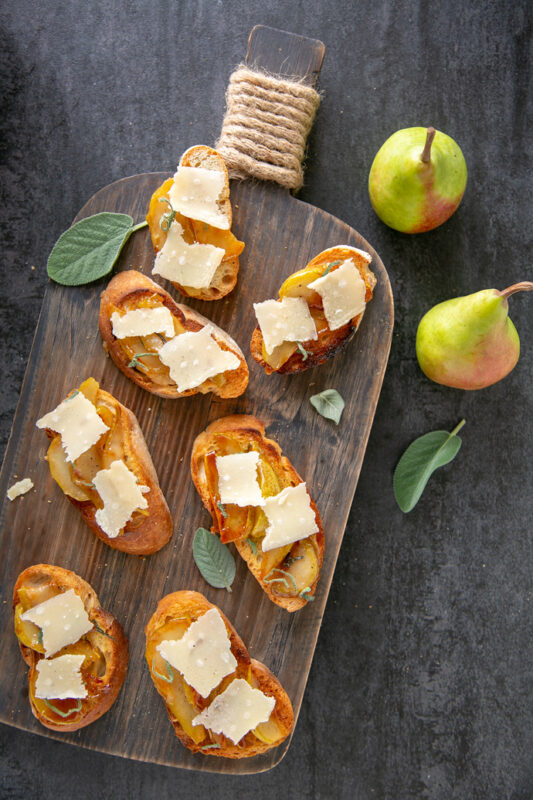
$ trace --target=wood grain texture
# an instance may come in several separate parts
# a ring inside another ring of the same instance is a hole
[[[296,199],[276,185],[245,182],[232,185],[233,232],[246,243],[236,290],[220,302],[189,301],[190,305],[229,332],[245,352],[250,366],[250,384],[244,396],[226,401],[209,395],[168,401],[146,393],[121,374],[103,350],[97,326],[100,294],[108,280],[75,289],[48,285],[0,478],[0,497],[4,497],[11,476],[32,476],[36,489],[18,501],[3,504],[0,515],[3,587],[12,586],[21,570],[34,563],[46,562],[72,569],[92,585],[103,603],[119,620],[130,640],[130,666],[122,692],[110,712],[95,724],[73,735],[56,734],[41,727],[31,714],[27,696],[25,670],[12,629],[12,615],[8,602],[0,607],[0,629],[4,646],[0,658],[0,721],[47,736],[105,752],[146,761],[207,771],[244,774],[268,770],[282,759],[291,739],[260,757],[234,762],[190,754],[177,740],[144,663],[144,627],[163,595],[181,589],[197,589],[222,608],[245,642],[251,656],[265,663],[280,678],[298,716],[328,593],[357,482],[388,357],[393,323],[393,302],[387,274],[379,256],[357,232],[334,217]],[[231,413],[250,413],[260,418],[305,480],[319,508],[326,533],[325,556],[315,601],[294,615],[272,605],[236,553],[237,573],[232,594],[211,588],[203,581],[192,560],[192,539],[196,528],[210,523],[190,478],[189,461],[193,439],[213,420]],[[96,538],[54,483],[44,459],[48,442],[34,422],[57,404],[73,388],[90,375],[137,415],[174,520],[174,535],[167,546],[152,556],[141,558],[114,551]],[[345,350],[324,365],[296,376],[266,375],[249,355],[249,341],[256,322],[251,303],[274,297],[285,276],[303,267],[318,252],[341,242],[370,251],[378,284],[357,335]],[[290,35],[258,26],[250,37],[247,62],[283,74],[317,77],[323,57],[323,44],[298,36],[291,51]],[[155,173],[128,177],[100,190],[80,211],[76,220],[104,210],[130,213],[136,223],[145,216],[151,194],[169,174]],[[150,276],[154,254],[147,229],[130,238],[114,270],[137,269]],[[309,396],[335,386],[347,402],[340,427],[320,417],[309,404]],[[176,297],[170,282],[161,284]]]
[[[100,294],[106,281],[77,289],[48,286],[0,482],[0,495],[4,497],[10,476],[31,476],[36,488],[20,500],[4,503],[1,516],[2,585],[11,586],[22,569],[36,562],[54,563],[75,571],[93,586],[104,604],[121,622],[130,639],[130,668],[120,697],[107,716],[78,734],[57,737],[91,748],[148,761],[205,770],[246,773],[268,769],[280,760],[290,741],[262,756],[241,762],[226,762],[188,753],[176,739],[143,662],[144,626],[161,598],[169,592],[187,588],[200,591],[222,608],[246,643],[251,655],[265,663],[279,677],[298,714],[327,596],[358,477],[387,360],[392,328],[392,299],[387,274],[377,254],[355,231],[326,213],[297,200],[278,187],[243,183],[232,186],[235,233],[246,243],[237,290],[222,301],[206,304],[199,301],[190,304],[227,330],[246,352],[255,321],[251,303],[275,296],[284,277],[304,265],[318,252],[341,241],[370,251],[378,283],[358,333],[345,351],[319,368],[294,376],[269,376],[249,357],[250,387],[240,399],[225,401],[207,395],[172,401],[154,397],[128,381],[104,353],[97,327]],[[195,529],[210,522],[190,479],[189,460],[193,439],[209,422],[227,414],[247,412],[259,417],[307,482],[322,514],[326,536],[325,558],[315,602],[293,616],[269,602],[239,557],[233,593],[212,589],[202,579],[192,560],[192,540]],[[90,374],[136,414],[147,442],[176,526],[172,540],[158,553],[144,559],[113,551],[95,537],[52,480],[45,459],[47,440],[34,421],[52,408],[74,387]],[[0,721],[53,737],[33,719],[25,694],[26,679],[12,627],[11,609],[6,604],[1,608]],[[152,192],[168,175],[157,173],[126,178],[102,190],[80,211],[79,218],[105,209],[131,213],[136,222],[142,218]],[[120,256],[118,268],[152,272],[153,254],[147,230],[136,232]],[[340,427],[318,416],[309,403],[310,394],[335,386],[347,401]]]

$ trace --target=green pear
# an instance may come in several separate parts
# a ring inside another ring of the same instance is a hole
[[[495,383],[505,377],[516,365],[520,352],[519,336],[514,325],[508,316],[508,298],[516,292],[533,290],[533,282],[521,282],[501,291],[489,289],[465,296],[451,299],[436,305],[425,314],[419,325],[416,338],[416,351],[420,366],[427,377],[436,382],[447,386],[470,390],[480,389]]]
[[[461,149],[451,137],[430,127],[413,127],[400,130],[389,137],[375,156],[369,175],[369,194],[372,205],[379,218],[390,227],[405,233],[419,233],[431,230],[445,222],[456,210],[465,191],[467,180],[467,168]]]

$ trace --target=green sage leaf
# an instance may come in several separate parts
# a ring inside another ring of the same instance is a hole
[[[49,277],[57,283],[70,286],[83,285],[97,280],[110,272],[130,234],[148,223],[143,222],[133,227],[133,219],[128,214],[102,212],[79,221],[61,235],[55,245],[48,259],[47,270]]]
[[[236,570],[235,561],[231,552],[225,544],[221,543],[217,536],[203,528],[198,528],[195,534],[193,542],[193,556],[196,564],[203,578],[214,588],[226,588],[229,592],[234,579]]]
[[[344,401],[340,394],[334,389],[327,389],[319,393],[310,397],[310,402],[319,414],[326,418],[334,421],[338,426],[345,405]]]
[[[425,434],[411,443],[400,459],[394,472],[393,485],[396,500],[401,510],[406,513],[412,510],[420,498],[431,476],[436,469],[445,465],[453,460],[461,447],[462,442],[457,433],[465,423],[464,418],[451,433],[444,431],[435,431]]]

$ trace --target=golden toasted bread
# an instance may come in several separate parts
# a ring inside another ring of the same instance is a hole
[[[311,260],[305,268],[289,276],[279,290],[279,299],[301,297],[306,301],[315,324],[318,336],[317,340],[309,340],[298,343],[286,341],[277,347],[269,355],[265,348],[261,329],[258,325],[253,331],[250,348],[252,356],[264,369],[267,374],[277,373],[297,373],[321,364],[333,356],[349,342],[355,333],[363,317],[362,312],[338,329],[331,330],[325,317],[322,299],[319,293],[308,288],[308,284],[334,270],[346,260],[352,259],[366,286],[365,299],[366,304],[371,300],[376,281],[375,277],[368,266],[372,257],[351,246],[336,246],[323,251]]]
[[[201,594],[193,591],[179,591],[163,597],[146,627],[146,658],[156,689],[163,698],[176,734],[183,744],[192,751],[210,755],[235,759],[257,755],[277,746],[288,736],[293,726],[293,712],[290,700],[279,682],[265,665],[251,658],[243,642],[224,614]],[[213,608],[220,613],[228,634],[232,653],[237,663],[234,671],[226,676],[205,698],[186,682],[181,673],[167,663],[156,648],[163,640],[178,640],[184,635],[191,624]],[[221,733],[214,733],[202,724],[193,725],[193,720],[221,694],[236,679],[244,680],[254,688],[275,699],[275,704],[269,720],[244,735],[236,744]]]
[[[223,398],[233,398],[243,393],[247,387],[249,374],[245,358],[237,343],[223,330],[189,307],[175,302],[165,290],[138,271],[133,270],[120,273],[113,278],[101,296],[99,327],[106,349],[119,369],[134,382],[151,393],[167,398],[187,397],[199,393],[211,392]],[[138,309],[149,309],[164,307],[172,313],[176,337],[185,332],[197,332],[208,326],[212,329],[212,336],[220,348],[235,355],[240,363],[236,369],[228,370],[205,380],[199,386],[180,392],[177,385],[170,376],[169,368],[161,362],[158,353],[166,339],[157,334],[119,339],[114,336],[111,318],[114,312],[121,314]],[[141,356],[137,354],[150,354]]]
[[[215,421],[197,437],[193,445],[191,460],[192,479],[204,505],[213,518],[212,531],[219,533],[222,542],[233,541],[238,551],[250,570],[272,602],[292,612],[301,608],[313,599],[323,559],[325,540],[320,514],[311,497],[311,507],[314,511],[318,532],[296,542],[263,552],[262,545],[268,523],[266,516],[260,507],[241,507],[233,504],[221,505],[216,464],[216,456],[257,451],[260,459],[259,480],[262,496],[273,497],[287,487],[297,486],[302,480],[277,443],[265,437],[265,427],[261,421],[250,415],[232,415]]]
[[[98,537],[114,549],[138,555],[146,555],[156,552],[166,544],[172,535],[173,525],[168,507],[159,485],[158,478],[141,430],[134,414],[109,393],[101,389],[95,379],[89,378],[80,385],[79,390],[94,406],[98,415],[108,428],[96,443],[72,462],[68,460],[62,444],[62,436],[50,428],[45,429],[51,441],[46,457],[53,477],[70,501],[80,512],[84,520]],[[93,483],[95,475],[101,470],[108,469],[116,460],[121,460],[134,475],[139,485],[150,489],[143,494],[148,508],[135,510],[123,529],[114,537],[107,535],[96,520],[96,511],[104,505]]]
[[[73,572],[56,566],[40,564],[28,568],[19,575],[14,588],[13,603],[15,618],[15,630],[24,660],[29,667],[29,697],[33,714],[45,727],[58,731],[74,731],[87,725],[99,718],[109,709],[116,699],[125,677],[128,664],[128,643],[121,626],[111,614],[100,607],[99,599],[89,584]],[[45,658],[41,629],[32,622],[20,619],[23,613],[59,594],[72,589],[81,599],[90,620],[95,626],[75,643],[66,646],[53,656],[74,655],[84,655],[80,671],[88,696],[80,700],[67,699],[44,700],[36,697],[37,664]]]
[[[191,148],[184,153],[180,161],[180,166],[197,167],[223,172],[225,176],[225,184],[218,203],[220,210],[229,221],[229,230],[223,230],[201,221],[191,219],[177,212],[174,217],[181,225],[185,242],[190,245],[195,243],[212,245],[223,249],[225,253],[208,287],[198,288],[184,286],[172,280],[173,286],[183,295],[207,301],[219,300],[232,291],[237,281],[239,266],[239,256],[245,245],[237,239],[231,231],[232,211],[229,195],[229,185],[227,169],[222,156],[215,150],[201,144]],[[152,241],[156,254],[160,252],[167,238],[168,230],[161,227],[164,214],[168,213],[169,205],[161,201],[165,198],[169,201],[169,192],[174,183],[174,178],[168,178],[152,195],[146,219],[148,223]]]

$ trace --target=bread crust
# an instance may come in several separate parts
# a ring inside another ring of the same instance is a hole
[[[117,274],[102,293],[100,306],[99,327],[105,348],[119,369],[135,383],[153,394],[166,398],[188,397],[200,393],[212,392],[222,398],[232,398],[241,395],[247,387],[249,375],[248,367],[244,355],[235,341],[221,328],[189,307],[176,303],[169,293],[149,278],[136,270],[129,270]],[[140,300],[148,295],[156,295],[161,302],[184,327],[188,331],[197,332],[208,324],[213,330],[213,336],[221,349],[234,353],[241,362],[237,369],[225,372],[225,382],[220,388],[210,378],[197,387],[179,393],[176,385],[162,386],[156,383],[145,374],[129,366],[129,361],[118,339],[113,334],[111,316],[114,311],[126,302]]]
[[[15,584],[13,595],[13,610],[19,604],[19,592],[22,587],[48,581],[55,585],[63,591],[73,589],[82,600],[89,617],[103,633],[96,630],[91,631],[82,638],[86,638],[101,651],[105,660],[105,672],[98,680],[99,690],[81,701],[82,707],[73,720],[67,718],[59,721],[49,720],[41,714],[36,706],[31,687],[37,674],[36,664],[43,658],[42,654],[19,641],[22,656],[29,668],[28,682],[30,687],[29,697],[32,711],[35,717],[46,727],[56,731],[72,732],[86,726],[100,717],[112,706],[118,695],[127,671],[129,656],[128,641],[119,622],[107,611],[102,608],[95,592],[89,584],[74,572],[54,565],[38,564],[27,568],[19,576]]]
[[[221,299],[233,290],[237,281],[239,269],[239,255],[244,248],[244,243],[236,241],[239,246],[237,254],[226,253],[216,270],[209,286],[201,288],[188,287],[172,281],[173,286],[183,295],[206,301],[213,301]],[[225,173],[224,187],[219,200],[219,207],[229,221],[229,229],[231,233],[232,217],[232,209],[230,199],[229,177],[223,157],[215,149],[202,145],[198,145],[190,148],[182,155],[179,166],[192,167],[199,167]],[[158,228],[164,209],[160,209],[151,202],[151,206],[147,216],[152,236],[152,241],[156,254],[161,248],[154,235],[154,227],[160,235]],[[152,197],[152,201],[159,202],[159,198],[166,195],[173,183],[172,177],[158,188]],[[208,225],[208,230],[218,230]],[[206,243],[211,243],[208,236]]]
[[[217,420],[210,424],[204,432],[200,433],[193,444],[191,459],[191,472],[193,481],[204,505],[212,517],[213,522],[211,530],[214,534],[219,532],[218,520],[220,516],[209,490],[204,467],[204,458],[213,446],[214,437],[218,434],[231,435],[242,447],[241,452],[246,452],[247,446],[253,441],[260,452],[268,462],[282,487],[295,486],[302,483],[302,479],[289,460],[282,453],[280,446],[273,440],[266,437],[264,424],[257,418],[251,415],[231,415]],[[314,596],[323,560],[325,544],[325,537],[320,514],[314,500],[310,498],[319,531],[311,537],[316,544],[316,555],[318,566],[316,578],[309,587],[308,598],[300,596],[284,596],[275,592],[273,584],[265,583],[262,571],[260,559],[254,553],[243,534],[238,538],[233,539],[236,548],[263,590],[272,602],[290,612],[299,611]]]
[[[258,324],[253,331],[250,346],[252,357],[265,371],[269,375],[275,372],[282,374],[292,374],[304,371],[320,365],[346,347],[355,334],[363,318],[363,312],[352,319],[345,325],[333,331],[328,328],[318,334],[318,339],[304,342],[307,358],[297,349],[288,360],[276,370],[263,359],[263,336]],[[321,263],[325,263],[336,260],[344,260],[360,253],[357,249],[347,245],[338,245],[322,252],[313,258],[304,269],[309,269]],[[363,258],[359,257],[355,258],[355,263],[366,285],[366,304],[371,300],[376,282],[376,278]]]
[[[98,392],[104,396],[108,403],[113,405],[120,416],[124,434],[122,442],[125,463],[135,474],[139,484],[147,487],[151,490],[144,495],[148,503],[147,514],[141,523],[126,523],[123,533],[115,537],[109,537],[96,522],[97,507],[89,500],[77,500],[65,492],[65,496],[78,510],[89,527],[101,540],[114,549],[134,555],[149,555],[163,548],[172,536],[173,523],[168,506],[159,484],[158,476],[139,424],[133,412],[120,403],[113,395],[100,388]],[[55,438],[58,434],[48,429],[47,434],[51,439]]]
[[[159,603],[155,612],[146,625],[146,657],[149,669],[156,688],[165,701],[166,709],[177,736],[184,745],[193,752],[234,759],[258,755],[282,743],[292,730],[294,719],[291,701],[278,680],[262,662],[250,658],[246,647],[231,623],[219,608],[210,602],[201,594],[195,591],[183,590],[165,596]],[[266,694],[275,697],[276,703],[273,713],[283,736],[274,744],[269,744],[260,740],[251,732],[245,735],[237,745],[221,734],[210,734],[206,729],[206,737],[199,742],[195,742],[185,731],[166,700],[164,683],[155,679],[152,672],[151,653],[155,647],[154,642],[158,630],[166,621],[186,615],[193,621],[213,608],[217,609],[225,624],[231,644],[231,650],[237,662],[235,672],[225,678],[206,700],[200,699],[197,710],[199,714],[235,677],[247,680],[251,673],[252,684]],[[209,747],[213,742],[220,747]]]

